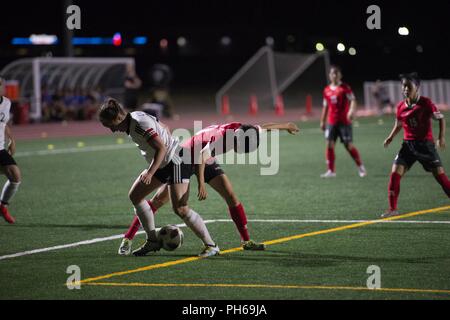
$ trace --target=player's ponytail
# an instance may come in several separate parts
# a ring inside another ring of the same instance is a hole
[[[101,106],[99,116],[100,120],[110,122],[115,120],[119,115],[120,114],[124,112],[123,108],[118,100],[108,97],[103,103]]]

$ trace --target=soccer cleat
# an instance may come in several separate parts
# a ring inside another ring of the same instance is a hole
[[[332,170],[328,170],[328,171],[320,176],[322,178],[334,178],[336,177],[336,173],[331,171]]]
[[[210,245],[206,245],[203,250],[198,256],[201,257],[208,257],[218,255],[220,254],[220,250],[218,246],[217,245],[211,246]]]
[[[123,238],[120,246],[118,252],[119,255],[125,256],[129,256],[131,253],[132,244],[132,240],[125,238]]]
[[[161,245],[160,242],[156,241],[151,241],[147,239],[147,241],[139,248],[133,251],[132,254],[135,256],[144,256],[148,253],[151,252],[155,252],[160,250],[161,249]]]
[[[397,210],[386,210],[381,216],[381,218],[386,218],[390,217],[397,216],[400,214]]]
[[[362,165],[358,167],[358,173],[361,178],[365,177],[366,175],[367,177],[367,172],[364,166],[365,165]]]
[[[8,210],[7,206],[3,205],[0,205],[0,211],[3,217],[8,223],[13,224],[15,223],[15,218],[11,216]]]
[[[265,250],[265,244],[261,243],[258,243],[252,240],[248,240],[250,241],[244,241],[242,244],[242,246],[244,250],[261,251]]]

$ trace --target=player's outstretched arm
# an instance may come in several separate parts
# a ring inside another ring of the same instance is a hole
[[[384,143],[384,147],[387,148],[392,141],[395,136],[401,131],[402,127],[402,123],[396,119],[395,122],[394,126],[389,136],[385,139]]]
[[[283,130],[287,131],[291,134],[295,134],[300,131],[296,124],[295,124],[291,122],[287,123],[268,123],[260,125],[261,128],[268,131],[273,130]]]
[[[9,125],[7,124],[5,127],[5,134],[7,138],[8,138],[10,142],[8,147],[8,151],[12,157],[15,153],[16,149],[16,145],[14,137],[13,137],[11,129]]]

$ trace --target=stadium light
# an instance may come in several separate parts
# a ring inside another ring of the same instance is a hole
[[[228,36],[223,36],[220,41],[221,45],[224,46],[228,46],[230,45],[232,41],[230,37]]]
[[[133,43],[136,45],[143,45],[147,44],[148,40],[147,37],[143,36],[138,36],[133,39]]]
[[[295,38],[293,35],[288,35],[287,37],[287,41],[290,43],[294,43],[296,39]]]
[[[164,38],[160,40],[160,48],[164,50],[168,48],[168,40]]]
[[[31,36],[27,38],[15,37],[12,39],[11,44],[14,45],[54,45],[58,44],[58,37],[55,35],[39,34],[32,34]]]
[[[404,36],[408,36],[409,34],[409,29],[406,27],[399,27],[398,31],[399,35]]]
[[[187,42],[186,38],[182,37],[180,37],[177,39],[177,43],[179,47],[183,47],[186,46]]]
[[[345,50],[345,45],[342,43],[338,43],[337,48],[338,51],[340,52],[344,52]]]
[[[423,46],[421,45],[417,45],[416,47],[416,51],[419,53],[423,53]]]
[[[350,47],[348,51],[348,52],[351,56],[355,56],[356,54],[357,53],[355,48],[351,47]]]
[[[115,46],[120,46],[122,43],[122,37],[120,33],[115,33],[112,39],[112,44]]]
[[[320,43],[316,43],[315,47],[317,51],[321,52],[324,51],[325,47],[322,43],[318,42]]]
[[[266,37],[265,41],[266,45],[271,46],[275,45],[274,44],[274,38],[270,36],[269,36],[267,37]]]
[[[56,35],[38,34],[32,34],[29,38],[31,43],[37,45],[49,45],[56,44],[58,43],[58,39]]]

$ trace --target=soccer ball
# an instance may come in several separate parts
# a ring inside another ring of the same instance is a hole
[[[180,247],[183,243],[184,235],[181,229],[174,225],[168,225],[161,228],[158,234],[158,238],[162,245],[162,248],[168,251],[172,251]]]

